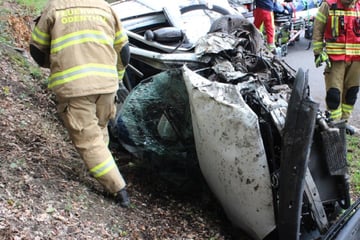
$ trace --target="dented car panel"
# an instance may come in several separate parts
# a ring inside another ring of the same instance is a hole
[[[295,70],[266,49],[261,35],[253,25],[241,15],[232,13],[212,19],[210,29],[195,42],[186,40],[186,32],[181,32],[181,7],[177,11],[172,6],[160,7],[156,4],[147,8],[146,12],[134,12],[121,19],[128,32],[132,55],[119,98],[119,110],[110,130],[122,146],[167,180],[172,180],[180,187],[186,183],[195,184],[198,174],[202,175],[234,226],[244,230],[256,240],[277,240],[360,239],[359,223],[359,200],[350,205],[349,177],[346,165],[346,143],[344,124],[331,122],[310,97],[308,72],[301,69]],[[188,7],[186,11],[201,10],[200,16],[213,17],[208,11],[215,10],[223,14],[228,12],[202,4]],[[119,10],[124,2],[144,5],[148,4],[147,0],[118,1],[114,6]],[[183,2],[177,2],[177,7],[182,6]],[[158,39],[151,37],[157,35],[161,35]]]
[[[202,172],[210,187],[221,203],[227,215],[234,225],[245,229],[258,239],[262,239],[272,231],[276,226],[272,200],[272,193],[269,180],[270,176],[269,169],[262,140],[257,116],[244,101],[240,93],[240,85],[232,85],[216,82],[212,82],[200,76],[185,67],[183,73],[190,101],[192,121],[198,159]]]
[[[298,233],[300,232],[303,197],[303,195],[307,196],[311,204],[315,203],[314,196],[317,196],[316,192],[304,191],[305,185],[311,181],[311,173],[307,171],[312,141],[314,133],[317,112],[319,108],[319,104],[314,102],[309,98],[307,89],[308,83],[304,72],[299,70],[296,77],[288,107],[286,121],[282,134],[282,147],[280,167],[280,179],[281,183],[279,189],[279,203],[278,226],[280,239],[299,239]],[[316,214],[321,206],[314,206],[312,210],[313,214]],[[323,207],[319,210],[324,214]],[[317,217],[323,216],[318,213]]]

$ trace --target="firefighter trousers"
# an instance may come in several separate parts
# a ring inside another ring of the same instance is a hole
[[[110,193],[115,194],[120,190],[125,187],[126,184],[120,172],[108,147],[109,138],[107,126],[109,120],[115,116],[116,107],[114,102],[115,98],[115,93],[104,94],[67,98],[58,98],[57,110],[67,130],[72,141],[84,162],[90,172],[105,188]]]
[[[350,117],[354,107],[356,101],[360,83],[360,62],[358,61],[349,62],[341,61],[331,61],[331,68],[327,67],[325,69],[324,76],[325,74],[326,96],[326,104],[331,116],[330,117],[335,120],[343,119],[348,120]]]

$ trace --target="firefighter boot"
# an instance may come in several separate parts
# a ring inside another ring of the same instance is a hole
[[[130,203],[130,201],[126,190],[125,189],[124,187],[123,189],[122,189],[116,194],[115,198],[115,202],[119,204],[120,204],[121,207],[125,208],[129,207]]]

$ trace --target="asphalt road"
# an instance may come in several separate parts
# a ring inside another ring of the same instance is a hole
[[[300,41],[295,42],[293,46],[288,46],[288,54],[283,58],[287,63],[295,69],[297,70],[301,68],[305,71],[309,70],[309,75],[310,95],[313,100],[319,103],[321,110],[326,110],[325,101],[325,90],[324,79],[323,75],[324,65],[316,69],[314,62],[314,58],[311,47],[308,51],[307,49],[310,41],[301,36]],[[354,112],[349,122],[360,129],[360,96],[358,96],[358,101],[355,106]]]

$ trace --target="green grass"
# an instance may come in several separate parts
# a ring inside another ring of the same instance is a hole
[[[350,179],[353,191],[353,194],[360,196],[360,141],[359,137],[349,136],[347,136],[347,158],[349,166],[350,175]]]
[[[17,3],[24,5],[35,11],[38,14],[40,14],[41,11],[45,5],[48,1],[49,0],[16,0]]]
[[[11,11],[8,9],[4,8],[0,8],[0,29],[1,33],[0,38],[0,43],[10,43],[11,38],[10,37],[8,33],[5,30],[7,26],[7,18],[3,16],[7,16]],[[1,4],[3,2],[0,0]]]

